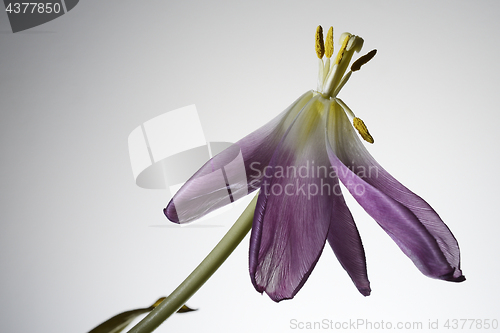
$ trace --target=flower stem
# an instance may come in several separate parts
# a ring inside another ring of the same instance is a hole
[[[153,331],[171,315],[184,305],[188,299],[198,291],[198,290],[215,272],[229,256],[250,230],[252,225],[254,212],[258,195],[257,194],[248,206],[230,229],[208,255],[182,283],[159,305],[146,317],[129,331],[129,333],[148,333]]]

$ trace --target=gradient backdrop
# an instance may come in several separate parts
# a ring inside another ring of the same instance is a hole
[[[336,44],[341,32],[348,31],[365,38],[364,53],[376,47],[379,51],[374,60],[353,76],[340,97],[365,121],[376,142],[368,148],[380,163],[404,184],[427,200],[438,212],[459,240],[466,283],[456,284],[426,278],[347,193],[346,198],[360,230],[366,250],[372,295],[366,298],[359,294],[328,246],[308,281],[295,299],[277,304],[254,291],[248,275],[248,236],[216,274],[187,304],[200,311],[172,317],[157,332],[293,332],[290,321],[345,321],[362,319],[374,322],[427,322],[439,320],[440,328],[447,319],[499,319],[499,179],[498,174],[500,45],[498,41],[500,1],[205,1],[159,1],[89,0],[80,2],[71,12],[43,25],[13,35],[5,11],[0,11],[0,307],[0,332],[85,332],[118,312],[146,306],[172,291],[217,243],[243,209],[242,205],[210,220],[183,229],[170,224],[161,212],[169,199],[167,191],[142,189],[134,184],[126,140],[133,129],[153,117],[196,103],[207,141],[235,141],[268,121],[305,91],[316,87],[317,61],[313,46],[316,25],[334,26]]]

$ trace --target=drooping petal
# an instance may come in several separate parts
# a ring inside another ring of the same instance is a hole
[[[380,225],[424,274],[431,277],[446,280],[459,282],[465,280],[460,269],[460,257],[458,244],[455,238],[436,212],[421,198],[402,185],[380,166],[368,152],[358,137],[344,112],[338,103],[334,101],[329,115],[328,126],[328,140],[327,149],[332,165],[336,170],[340,179],[359,203]]]
[[[268,164],[278,144],[286,131],[304,105],[311,99],[313,94],[310,90],[297,99],[292,105],[271,121],[212,158],[189,179],[174,196],[164,211],[165,215],[172,221],[178,223],[189,222],[201,217],[216,209],[224,206],[244,196],[260,187],[265,168]]]
[[[265,292],[276,302],[294,297],[306,281],[320,256],[326,240],[332,214],[333,180],[328,177],[329,163],[325,148],[325,138],[324,125],[326,115],[319,95],[316,95],[303,109],[277,148],[269,165],[266,169],[255,211],[250,243],[249,262],[251,279],[258,292]]]
[[[366,259],[364,250],[360,236],[351,213],[346,204],[339,185],[336,174],[334,180],[334,193],[332,209],[333,213],[331,220],[327,239],[337,258],[349,275],[357,288],[362,295],[367,296],[371,294],[370,283],[367,276]],[[334,169],[331,173],[335,173]]]

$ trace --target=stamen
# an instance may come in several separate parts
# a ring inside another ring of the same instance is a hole
[[[363,43],[363,39],[358,37],[359,36],[351,36],[351,38],[350,38],[346,48],[346,51],[350,51],[352,49],[357,52],[358,52],[361,50]]]
[[[357,71],[361,68],[361,66],[365,64],[373,58],[377,52],[376,48],[375,50],[370,51],[370,52],[356,60],[351,66],[351,70],[352,72]]]
[[[333,55],[334,48],[333,35],[333,27],[330,27],[327,33],[325,44],[325,55],[328,59],[329,58]]]
[[[330,58],[326,58],[325,60],[322,81],[324,83],[327,76],[328,76],[330,69]]]
[[[341,81],[332,94],[332,97],[336,97],[340,91],[347,82],[352,74],[352,71],[349,71],[342,79]]]
[[[366,141],[370,143],[374,143],[374,139],[373,138],[370,134],[366,126],[363,121],[359,118],[355,117],[353,120],[353,124],[354,126],[358,131],[362,138]]]
[[[323,59],[322,58],[325,52],[325,48],[323,38],[323,30],[321,26],[318,26],[316,31],[315,42],[315,48],[317,55],[319,59]]]
[[[337,56],[335,63],[335,64],[339,64],[342,59],[344,52],[346,49],[348,43],[352,35],[347,33],[343,33],[340,40],[341,42],[341,48],[338,53]]]
[[[341,44],[343,44],[345,39],[351,36],[351,34],[347,32],[343,32],[345,33],[342,33],[339,39],[339,44],[343,45]]]
[[[324,72],[325,70],[325,66],[323,62],[323,59],[318,59],[319,68],[318,77],[317,87],[317,91],[322,91],[323,87],[324,78],[325,74]],[[327,57],[327,61],[329,60]]]
[[[356,117],[352,110],[339,98],[335,98],[335,99],[338,103],[344,110],[349,116],[350,118],[354,118]]]

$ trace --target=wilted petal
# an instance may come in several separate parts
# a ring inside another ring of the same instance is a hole
[[[340,263],[350,276],[355,285],[362,295],[366,296],[370,295],[371,290],[367,274],[365,253],[359,233],[352,216],[348,208],[342,195],[340,187],[338,184],[338,178],[333,178],[335,190],[332,207],[333,214],[328,234],[328,241]]]
[[[306,105],[290,128],[275,152],[263,180],[255,211],[250,243],[250,275],[255,288],[260,292],[265,292],[275,301],[293,298],[307,279],[319,258],[325,243],[332,214],[333,189],[334,183],[328,176],[329,164],[325,149],[325,141],[324,124],[326,115],[319,94]]]
[[[329,142],[327,148],[332,166],[337,170],[338,176],[354,197],[363,207],[380,225],[424,274],[430,277],[459,282],[464,280],[460,268],[459,248],[456,240],[448,228],[433,209],[421,198],[402,185],[382,168],[367,151],[357,136],[342,108],[334,101],[329,117],[328,126],[328,136]]]
[[[268,164],[278,144],[286,131],[304,105],[312,98],[312,92],[310,91],[304,94],[282,113],[264,126],[245,137],[207,162],[201,169],[194,174],[174,196],[164,211],[165,215],[172,221],[178,223],[190,222],[232,202],[259,188],[264,174],[263,170]]]

